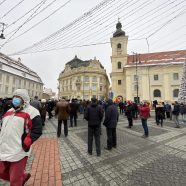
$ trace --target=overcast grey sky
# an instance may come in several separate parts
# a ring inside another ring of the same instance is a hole
[[[128,50],[129,55],[132,51],[140,53],[148,53],[147,40],[144,38],[148,38],[150,52],[154,52],[185,49],[186,43],[186,13],[186,0],[111,0],[105,5],[78,23],[66,30],[49,42],[38,48],[31,51],[47,50],[50,49],[53,51],[16,55],[11,57],[16,59],[20,57],[23,63],[38,73],[47,88],[52,88],[55,92],[57,89],[57,79],[60,73],[64,68],[65,64],[72,59],[76,55],[83,60],[93,59],[95,56],[101,62],[106,69],[108,74],[111,72],[111,63],[110,59],[111,53],[111,47],[109,43],[107,44],[84,47],[77,47],[73,48],[73,46],[78,46],[95,43],[109,42],[113,32],[115,31],[115,26],[119,16],[124,30],[129,37]],[[99,0],[24,0],[0,0],[0,21],[8,25],[4,32],[6,40],[0,40],[0,45],[4,46],[0,51],[6,54],[10,54],[17,52],[38,42],[53,33],[64,27],[103,1]],[[19,37],[15,38],[31,27],[51,14],[57,9],[58,11],[40,24],[26,33]],[[29,13],[22,19],[11,25],[15,21],[39,3],[42,5],[39,10],[35,9]],[[49,6],[44,11],[25,24],[31,15],[33,16],[43,8]],[[52,50],[59,48],[66,48],[70,46],[71,48],[60,50]],[[17,5],[12,11],[9,10]]]

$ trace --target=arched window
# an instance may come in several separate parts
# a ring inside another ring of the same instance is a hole
[[[173,92],[173,97],[178,97],[179,89],[174,89]]]
[[[161,91],[157,89],[155,90],[154,91],[154,97],[161,97]]]
[[[118,69],[121,69],[121,62],[118,62],[117,67],[118,65]]]
[[[118,43],[117,45],[117,49],[121,49],[121,43]]]

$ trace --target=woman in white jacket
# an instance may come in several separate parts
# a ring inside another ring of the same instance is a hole
[[[17,89],[14,94],[12,101],[12,108],[5,113],[2,120],[2,126],[0,134],[0,178],[6,180],[10,182],[10,186],[20,186],[24,185],[31,175],[29,173],[25,173],[25,169],[28,157],[30,155],[32,143],[38,139],[42,134],[42,123],[40,115],[38,110],[33,107],[29,104],[30,99],[27,90],[23,89]]]

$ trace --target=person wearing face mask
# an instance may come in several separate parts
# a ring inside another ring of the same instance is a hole
[[[0,179],[2,179],[10,182],[10,186],[23,186],[28,180],[31,176],[30,173],[25,173],[25,169],[28,157],[31,152],[31,146],[42,134],[42,121],[38,110],[33,107],[29,104],[30,100],[27,90],[23,89],[17,89],[13,95],[12,104],[12,108],[7,111],[3,116],[2,121],[2,126],[0,134]]]

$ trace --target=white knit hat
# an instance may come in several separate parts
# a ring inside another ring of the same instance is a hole
[[[22,98],[26,104],[29,104],[30,100],[30,98],[28,94],[28,91],[25,89],[17,89],[13,94],[13,96],[18,96]]]

